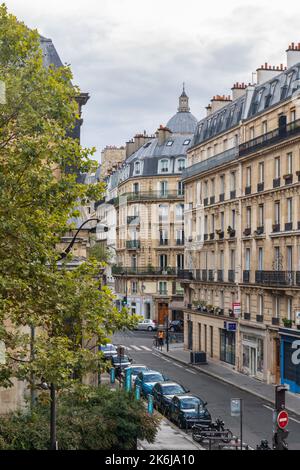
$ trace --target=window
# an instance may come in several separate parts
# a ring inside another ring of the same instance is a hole
[[[135,169],[135,173],[136,175],[140,174],[140,162],[136,162],[135,164],[134,171]]]
[[[259,295],[258,298],[258,311],[260,316],[263,316],[264,312],[264,300],[263,295]]]
[[[191,139],[186,139],[183,144],[185,146],[189,145],[191,141]]]
[[[137,257],[138,256],[134,255],[131,257],[131,267],[134,269],[138,268],[137,267]]]
[[[280,224],[280,202],[278,201],[276,202],[275,203],[275,224]]]
[[[211,233],[214,233],[215,231],[215,216],[213,213],[211,216]]]
[[[287,156],[287,174],[292,174],[293,172],[293,155],[292,153],[288,153]]]
[[[267,132],[267,121],[263,121],[262,124],[262,134],[266,134]]]
[[[280,157],[276,157],[275,160],[275,179],[281,178],[280,177]]]
[[[185,165],[186,163],[185,159],[180,159],[177,161],[177,165],[178,171],[183,171],[185,169]]]
[[[251,228],[251,208],[249,205],[246,209],[246,220],[247,228]]]
[[[296,120],[296,110],[294,109],[290,111],[290,122],[292,122]]]
[[[209,216],[205,215],[204,220],[204,234],[208,234],[208,217]]]
[[[159,256],[159,263],[160,269],[165,269],[167,266],[168,262],[167,255],[163,254]]]
[[[167,196],[168,188],[168,182],[166,181],[161,181],[160,184],[160,195],[163,196]]]
[[[287,316],[288,320],[292,320],[292,316],[293,306],[292,299],[293,298],[289,297],[287,299]]]
[[[231,226],[234,231],[236,224],[236,211],[234,210],[232,210],[231,219],[232,219],[231,222],[232,222]]]
[[[160,163],[160,172],[165,173],[163,172],[168,172],[169,170],[169,160],[161,160]]]
[[[166,146],[170,147],[171,146],[173,145],[174,141],[173,140],[169,140],[168,142],[167,140]]]
[[[229,140],[225,139],[223,141],[223,151],[226,151],[228,147],[228,141]]]
[[[246,168],[246,186],[249,187],[251,186],[251,166],[250,166]]]
[[[250,271],[251,261],[251,252],[250,248],[246,248],[245,253],[245,269],[246,271]],[[249,312],[249,310],[246,311]]]
[[[221,212],[220,217],[220,228],[223,233],[224,231],[225,221],[224,212]]]
[[[259,183],[263,183],[264,181],[264,162],[260,162],[259,165]]]
[[[250,294],[246,294],[245,298],[245,302],[246,306],[245,306],[247,314],[248,313],[252,312],[251,311],[251,305],[250,298]]]
[[[235,269],[235,258],[236,254],[235,250],[230,250],[230,269],[234,271]]]
[[[293,247],[291,246],[287,246],[287,271],[289,271],[289,272],[293,270]]]
[[[165,281],[160,281],[159,284],[159,294],[164,295],[168,294],[167,293],[167,282]]]
[[[138,194],[139,192],[139,183],[134,183],[133,186],[133,190],[134,194]]]
[[[215,194],[215,179],[213,179],[215,178],[211,179],[211,196],[214,196]]]
[[[214,144],[214,155],[217,155],[218,153],[218,144],[216,144],[218,143]]]
[[[131,304],[131,313],[132,315],[136,315],[136,304],[137,303],[133,302]]]
[[[205,181],[204,184],[204,198],[207,198],[208,196],[208,181]]]
[[[220,178],[220,194],[224,194],[225,192],[225,175],[221,175]]]
[[[159,207],[159,222],[168,222],[169,210],[169,209],[168,205],[164,204],[160,204]]]
[[[184,194],[184,183],[180,181],[177,184],[177,192],[178,196],[183,196]]]
[[[250,126],[249,133],[250,140],[254,139],[255,136],[254,127],[253,125],[251,128]]]
[[[162,245],[166,245],[168,242],[168,231],[164,229],[162,230],[160,230],[160,244]]]
[[[274,308],[275,318],[280,318],[280,298],[279,296],[275,296],[274,301]]]
[[[137,281],[133,281],[132,284],[132,293],[135,294],[138,292],[138,285]]]
[[[292,223],[293,221],[293,200],[292,198],[288,198],[287,201],[287,221],[288,223]]]
[[[258,269],[259,271],[263,271],[264,265],[264,255],[263,248],[261,247],[259,247],[258,254]]]
[[[260,204],[262,205],[259,205],[259,214],[258,221],[259,227],[263,227],[264,225],[264,204]]]
[[[274,248],[274,269],[275,271],[279,271],[282,270],[281,261],[280,248],[281,247],[277,246],[275,247]]]
[[[220,252],[220,270],[223,270],[224,268],[224,252],[222,249]]]
[[[236,172],[231,172],[230,176],[231,180],[230,178],[231,184],[231,191],[237,190],[236,189]]]
[[[184,255],[182,254],[178,254],[176,258],[177,268],[177,269],[181,270],[184,269]]]
[[[176,206],[175,213],[176,221],[178,221],[182,222],[184,218],[184,204],[177,204]]]

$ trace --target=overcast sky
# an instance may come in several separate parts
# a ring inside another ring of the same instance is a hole
[[[165,124],[176,111],[183,80],[190,99],[191,112],[199,119],[204,116],[204,108],[214,94],[228,94],[233,83],[237,81],[250,82],[255,69],[266,61],[272,65],[285,64],[285,50],[290,42],[300,42],[299,18],[300,8],[298,0],[290,0],[286,3],[276,0],[244,0],[203,1],[198,0],[10,0],[6,0],[9,10],[31,27],[38,29],[42,35],[51,38],[63,62],[71,64],[74,75],[74,83],[78,84],[84,92],[90,92],[91,98],[84,111],[83,144],[87,146],[97,146],[99,160],[102,147],[109,145],[122,145],[137,132],[153,133],[160,124]]]

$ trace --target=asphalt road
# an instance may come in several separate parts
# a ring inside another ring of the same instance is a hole
[[[115,334],[113,338],[113,344],[121,344],[130,348],[126,353],[133,358],[134,363],[143,364],[149,367],[162,372],[171,379],[180,383],[190,390],[190,392],[199,396],[203,399],[208,402],[207,406],[213,418],[219,417],[223,419],[226,427],[229,427],[236,436],[240,436],[240,425],[239,418],[231,417],[230,410],[230,402],[231,398],[242,398],[244,401],[244,412],[243,441],[253,448],[263,439],[267,439],[271,445],[272,441],[273,413],[269,403],[252,395],[252,394],[241,391],[233,386],[226,384],[203,373],[195,371],[161,355],[158,351],[152,348],[154,333],[138,331],[134,332],[130,331]],[[300,450],[300,416],[290,414],[290,420],[288,428],[290,434],[288,439],[289,449],[294,450]]]

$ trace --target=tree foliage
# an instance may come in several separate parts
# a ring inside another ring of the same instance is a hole
[[[57,428],[57,436],[60,450],[95,450],[99,449],[128,450],[135,448],[137,439],[153,442],[155,437],[159,418],[148,415],[142,402],[134,400],[133,396],[121,390],[112,392],[106,387],[102,386],[97,389],[86,388],[84,392],[80,391],[64,394],[59,401]],[[40,403],[33,413],[16,413],[0,419],[0,450],[45,450],[49,448],[48,426],[49,418],[49,407],[45,398],[44,403]]]
[[[0,365],[0,386],[9,387],[13,377],[30,381],[32,377],[54,383],[62,388],[71,386],[74,380],[74,369],[78,379],[85,371],[96,370],[101,356],[94,351],[95,337],[99,344],[113,331],[134,324],[135,318],[129,318],[126,312],[119,313],[113,306],[112,295],[106,288],[100,286],[98,276],[101,263],[92,257],[78,269],[68,272],[66,263],[60,270],[57,266],[58,254],[55,248],[61,237],[70,228],[68,221],[76,211],[77,202],[100,197],[102,185],[82,185],[77,182],[78,173],[93,170],[96,163],[91,159],[94,149],[83,149],[78,141],[70,137],[74,124],[79,117],[76,99],[80,92],[71,82],[73,76],[69,67],[44,67],[39,34],[29,29],[8,12],[3,4],[0,8],[0,78],[6,85],[6,103],[0,106],[0,341],[5,347],[5,364]],[[30,327],[34,327],[37,333],[30,357]]]

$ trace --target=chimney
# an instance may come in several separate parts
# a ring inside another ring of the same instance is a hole
[[[225,106],[230,102],[232,101],[230,96],[220,95],[215,95],[211,100],[211,113],[213,113],[216,111],[217,111]]]
[[[126,158],[127,158],[133,154],[135,150],[135,144],[133,139],[132,139],[126,143]]]
[[[286,69],[286,67],[283,67],[283,64],[280,64],[280,66],[274,66],[268,65],[267,61],[266,63],[256,70],[257,74],[257,84],[259,85],[264,83],[276,76]]]
[[[162,145],[171,137],[172,133],[168,128],[161,125],[160,126],[156,133],[156,137],[157,135],[159,145]]]
[[[239,98],[243,95],[244,95],[246,90],[247,86],[244,82],[242,83],[240,83],[236,82],[231,89],[232,91],[232,99],[233,101]]]
[[[287,67],[289,68],[296,64],[300,62],[300,43],[296,44],[295,43],[291,43],[286,51],[287,55]]]
[[[135,147],[135,151],[136,151],[148,142],[151,138],[144,132],[143,134],[136,134],[134,138]]]
[[[212,106],[210,104],[205,108],[207,111],[207,116],[209,116],[211,114],[212,110]]]

